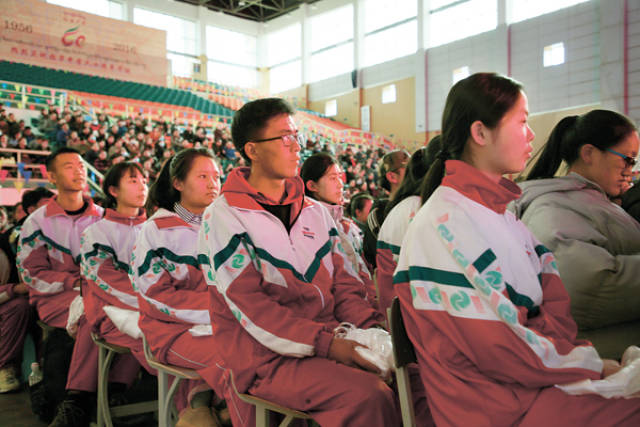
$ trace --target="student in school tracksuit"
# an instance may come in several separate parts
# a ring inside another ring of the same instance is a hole
[[[293,110],[283,99],[269,98],[247,103],[234,117],[232,132],[235,146],[251,164],[251,168],[237,168],[230,173],[219,198],[205,212],[199,239],[200,252],[209,260],[205,276],[209,285],[211,315],[215,322],[214,333],[216,348],[225,367],[225,397],[235,426],[251,425],[255,415],[251,407],[243,404],[232,394],[229,378],[231,372],[239,390],[297,410],[308,411],[322,426],[399,426],[399,415],[394,393],[376,373],[377,368],[357,353],[355,341],[334,337],[333,329],[343,322],[350,322],[361,328],[375,327],[383,318],[366,299],[363,284],[345,265],[348,261],[343,249],[333,220],[326,209],[317,202],[305,198],[302,180],[296,174],[299,158],[299,137],[292,119]]]
[[[8,283],[0,285],[0,394],[20,389],[20,382],[17,374],[20,363],[24,341],[31,316],[31,311],[27,297],[28,289],[23,283]],[[2,264],[3,268],[10,266]]]
[[[195,336],[188,330],[194,327],[212,326],[208,306],[208,287],[204,279],[197,250],[197,237],[201,224],[203,211],[218,195],[220,187],[219,170],[211,152],[205,149],[187,149],[181,151],[165,163],[157,180],[151,188],[150,203],[159,208],[143,226],[134,247],[131,262],[132,282],[139,294],[140,319],[139,324],[153,354],[160,362],[194,369],[199,372],[210,367],[221,376],[222,372],[216,365],[216,355],[212,350],[215,344],[213,335]],[[194,425],[215,426],[217,421],[209,406],[213,398],[211,391],[203,380],[195,381],[186,381],[179,392],[182,397],[175,402],[179,410],[185,408],[177,425],[181,427]],[[216,392],[220,390],[215,381],[209,383]]]
[[[345,266],[357,274],[364,284],[368,300],[377,308],[377,302],[375,286],[373,280],[364,260],[362,251],[363,245],[363,234],[354,221],[344,215],[343,202],[343,189],[342,172],[336,159],[328,153],[315,153],[305,160],[299,173],[304,185],[305,196],[314,199],[327,208],[336,225],[340,240],[349,261]]]
[[[635,426],[640,424],[640,399],[606,399],[597,395],[570,395],[554,386],[588,379],[598,380],[620,370],[619,362],[601,359],[589,341],[576,340],[577,328],[570,314],[569,297],[557,272],[555,258],[505,206],[522,193],[517,185],[501,176],[522,171],[531,153],[532,132],[527,123],[527,100],[520,84],[506,77],[491,73],[478,73],[458,82],[450,91],[444,111],[441,152],[428,173],[423,197],[426,201],[409,227],[403,244],[394,278],[408,335],[415,347],[418,363],[436,425],[449,426],[471,423],[480,426],[600,425]]]
[[[395,206],[388,214],[383,223],[378,234],[376,253],[376,266],[377,264],[376,278],[380,296],[379,304],[382,312],[386,314],[386,309],[390,307],[393,299],[396,295],[393,284],[393,274],[396,268],[401,246],[408,227],[410,223],[421,206],[420,196],[411,196],[406,198]]]
[[[16,257],[20,236],[20,231],[24,222],[31,213],[48,202],[56,194],[43,187],[38,188],[24,192],[22,198],[22,206],[27,215],[16,224],[0,236],[0,284],[0,344],[0,393],[16,390],[20,387],[20,382],[16,377],[21,360],[22,351],[25,337],[35,323],[28,297],[29,289],[21,279],[16,264]],[[38,334],[38,331],[31,331],[32,334]]]
[[[103,184],[108,206],[116,207],[116,200],[112,192],[119,194],[123,200],[119,209],[129,215],[107,208],[104,218],[92,224],[85,229],[81,237],[81,256],[80,267],[83,280],[83,299],[84,313],[79,319],[66,387],[69,395],[76,398],[63,401],[67,418],[71,418],[71,414],[79,414],[84,410],[84,420],[77,416],[77,421],[55,420],[61,425],[86,425],[88,415],[78,397],[82,395],[89,396],[97,391],[98,356],[99,350],[91,338],[91,333],[95,332],[113,344],[129,347],[133,354],[118,355],[113,363],[109,373],[109,380],[112,386],[112,392],[123,392],[135,379],[142,363],[147,369],[151,370],[144,357],[141,341],[132,338],[120,332],[106,315],[103,309],[104,305],[115,305],[133,308],[122,301],[137,303],[137,300],[128,277],[128,260],[133,244],[133,240],[146,216],[139,212],[146,199],[146,181],[139,166],[134,163],[120,163],[112,168],[105,177]],[[67,408],[72,405],[76,406],[75,412]]]
[[[40,320],[52,327],[65,328],[71,301],[78,295],[82,281],[79,270],[80,248],[80,237],[85,228],[102,217],[103,209],[93,203],[91,199],[83,197],[83,191],[86,184],[86,170],[77,151],[69,148],[62,148],[47,158],[47,168],[50,179],[57,187],[58,195],[43,206],[32,213],[23,224],[18,252],[17,261],[23,280],[29,287],[30,303],[36,307]]]
[[[82,249],[81,272],[87,283],[83,298],[86,321],[82,321],[79,329],[85,328],[96,333],[110,343],[129,348],[136,360],[150,372],[156,373],[148,364],[144,355],[142,341],[119,331],[103,309],[106,305],[128,310],[138,311],[137,293],[133,288],[129,275],[131,253],[137,237],[146,218],[144,208],[148,190],[144,173],[139,164],[132,162],[121,162],[108,169],[103,182],[106,212],[103,219],[86,228],[82,236]],[[84,369],[96,369],[97,365],[92,366],[84,361]],[[136,364],[132,364],[130,373],[136,374]],[[112,370],[117,369],[115,364]],[[75,348],[73,362],[75,358]]]
[[[407,228],[422,205],[420,191],[423,179],[440,148],[440,136],[438,135],[430,140],[427,146],[417,150],[413,153],[407,167],[405,176],[393,199],[388,202],[385,208],[384,219],[378,235],[376,251],[376,262],[377,268],[376,277],[380,300],[379,304],[381,312],[386,315],[387,309],[396,295],[393,285],[393,275],[396,267],[399,253]]]
[[[64,147],[55,152],[47,158],[47,167],[49,178],[57,187],[58,195],[32,213],[23,224],[17,257],[18,269],[24,281],[29,287],[30,303],[35,306],[40,319],[51,327],[66,328],[70,304],[80,293],[80,289],[84,282],[80,274],[79,264],[81,253],[80,237],[85,228],[100,220],[104,209],[95,205],[91,199],[82,197],[86,182],[86,170],[78,152],[71,148]],[[85,411],[71,411],[70,406],[81,408],[87,401],[87,396],[83,393],[74,393],[73,397],[68,394],[59,406],[52,426],[63,425],[76,425],[66,421],[71,412],[78,415],[79,425],[84,425]],[[76,337],[76,344],[89,349],[93,344],[89,336]],[[73,378],[80,383],[90,378],[74,374]]]

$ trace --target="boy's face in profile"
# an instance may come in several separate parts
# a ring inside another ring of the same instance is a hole
[[[267,121],[265,126],[257,139],[264,139],[277,138],[270,141],[260,142],[252,142],[250,141],[246,144],[255,144],[255,154],[256,158],[252,160],[252,164],[259,164],[266,174],[273,179],[283,179],[296,176],[300,158],[299,152],[301,148],[297,142],[292,142],[289,146],[285,146],[283,139],[278,137],[295,134],[297,133],[297,128],[293,120],[293,117],[285,113],[273,117]]]

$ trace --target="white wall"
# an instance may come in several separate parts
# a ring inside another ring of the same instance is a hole
[[[511,56],[512,76],[524,84],[529,100],[529,107],[532,112],[550,111],[568,107],[593,103],[600,101],[600,66],[601,60],[599,1],[592,1],[549,14],[511,25]],[[545,46],[560,42],[564,43],[565,53],[565,64],[547,67],[543,67],[543,51]]]
[[[452,84],[452,70],[465,65],[473,72],[493,70],[507,75],[510,60],[512,77],[524,83],[529,99],[531,113],[536,113],[589,104],[599,104],[606,108],[624,112],[624,11],[625,1],[628,9],[628,94],[629,116],[640,122],[640,0],[595,0],[507,26],[505,20],[510,0],[499,0],[499,23],[495,30],[380,64],[358,70],[358,86],[364,88],[415,76],[416,88],[416,132],[439,129],[445,98]],[[200,26],[198,52],[205,53],[204,28],[209,25],[258,36],[258,66],[263,66],[266,58],[262,55],[267,34],[320,13],[351,3],[358,9],[358,0],[326,0],[310,5],[304,5],[291,13],[263,24],[233,17],[171,0],[123,0],[130,21],[134,7],[141,7],[193,20]],[[309,101],[323,100],[354,90],[350,72],[326,80],[309,84]],[[563,41],[565,45],[565,64],[544,68],[542,62],[544,46]],[[425,19],[419,19],[419,34],[424,33],[429,14],[422,9]],[[509,51],[509,32],[512,47]]]
[[[200,7],[180,2],[169,0],[122,0],[126,13],[126,19],[133,23],[133,11],[136,7],[175,16],[195,22],[197,27],[196,34],[198,46],[196,50],[201,55],[206,55],[206,40],[205,33],[206,25],[208,25],[256,36],[262,33],[262,28],[261,24],[245,19],[238,18],[222,13],[211,11],[201,6]]]
[[[511,63],[511,76],[523,83],[529,99],[531,113],[538,113],[592,104],[624,112],[624,0],[594,0],[507,26],[505,21],[507,0],[499,0],[499,24],[495,30],[360,70],[360,87],[368,87],[413,76],[416,83],[416,132],[439,129],[445,98],[452,84],[452,71],[462,66],[469,66],[470,72],[493,71],[507,74]],[[640,120],[640,0],[627,0],[629,40],[628,62],[629,68],[629,114],[636,121]],[[311,101],[329,98],[352,90],[350,73],[310,84],[309,97]],[[545,46],[563,41],[565,48],[565,63],[557,66],[543,67],[543,51]]]
[[[428,75],[427,103],[428,130],[440,129],[441,118],[447,94],[452,86],[453,70],[463,66],[468,66],[471,73],[486,71],[492,71],[507,74],[507,42],[506,29],[500,28],[495,30],[427,50]],[[421,96],[424,103],[424,94],[417,94],[417,98]]]

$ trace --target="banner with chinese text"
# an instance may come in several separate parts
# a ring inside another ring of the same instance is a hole
[[[167,82],[168,61],[166,55],[166,32],[114,19],[107,18],[34,0],[2,0],[2,16],[0,24],[0,57],[4,60],[29,64],[122,80],[165,86]]]

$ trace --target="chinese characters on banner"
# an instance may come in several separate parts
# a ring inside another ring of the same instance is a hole
[[[29,64],[122,80],[165,86],[167,81],[168,61],[166,57],[166,32],[45,3],[37,0],[2,0],[3,11],[0,23],[0,57],[4,60]]]

